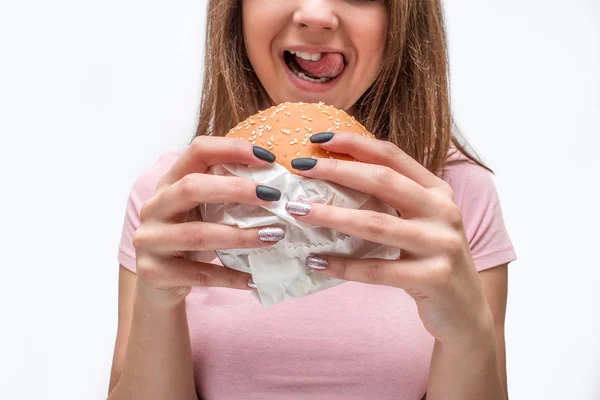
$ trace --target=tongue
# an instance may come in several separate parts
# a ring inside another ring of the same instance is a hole
[[[296,60],[300,67],[308,72],[312,75],[318,78],[329,78],[337,76],[343,70],[344,64],[342,53],[323,53],[321,59],[318,61],[309,61],[296,57]]]

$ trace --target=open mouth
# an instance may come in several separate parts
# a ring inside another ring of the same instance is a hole
[[[289,51],[287,49],[284,53],[284,60],[287,66],[298,78],[315,83],[326,83],[338,77],[343,71],[347,62],[341,53],[312,53]]]

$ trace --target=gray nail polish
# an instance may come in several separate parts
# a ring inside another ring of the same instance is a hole
[[[272,163],[275,161],[276,157],[273,153],[259,146],[254,146],[253,149],[253,154],[258,158],[267,162]]]
[[[292,168],[299,170],[309,170],[313,168],[317,163],[317,159],[309,158],[297,158],[291,161]]]
[[[324,143],[329,141],[333,138],[334,134],[335,133],[329,132],[323,132],[312,135],[309,140],[313,143]]]
[[[326,269],[328,266],[328,262],[325,258],[320,256],[311,255],[306,258],[305,263],[306,266],[313,269],[322,270]]]
[[[289,213],[293,215],[305,216],[306,215],[310,212],[311,208],[309,204],[301,202],[293,201],[288,201],[285,206],[285,210]]]
[[[284,239],[285,235],[285,229],[278,227],[267,227],[259,229],[258,234],[260,240],[264,242],[276,242]]]
[[[278,201],[281,197],[281,192],[277,189],[271,187],[260,185],[259,184],[256,188],[256,193],[257,197],[263,200],[268,201]]]

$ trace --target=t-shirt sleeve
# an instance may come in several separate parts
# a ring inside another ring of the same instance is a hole
[[[493,180],[493,174],[481,167],[471,162],[464,162],[462,168],[464,173],[459,185],[455,189],[455,199],[460,208],[462,213],[465,232],[469,241],[470,248],[477,270],[480,271],[516,260],[516,254],[504,221],[503,215],[498,193]]]
[[[149,200],[155,193],[158,182],[163,173],[163,162],[164,156],[161,156],[156,163],[141,174],[134,183],[130,191],[127,202],[118,253],[118,260],[120,264],[133,272],[136,272],[136,255],[132,240],[134,234],[140,225],[140,211],[145,202]]]

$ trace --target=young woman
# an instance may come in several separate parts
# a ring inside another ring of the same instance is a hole
[[[516,257],[504,225],[498,197],[489,171],[461,146],[453,134],[448,91],[447,51],[440,0],[213,0],[209,1],[204,85],[197,135],[185,151],[166,153],[137,180],[130,194],[120,248],[119,321],[110,386],[110,399],[412,399],[506,399],[504,324],[507,290],[507,264]],[[268,204],[263,193],[278,194],[278,188],[266,188],[255,182],[204,174],[211,165],[229,162],[257,165],[271,161],[267,151],[242,141],[221,137],[235,124],[260,110],[285,101],[324,102],[345,110],[362,122],[380,140],[366,140],[358,135],[322,133],[311,139],[327,150],[349,154],[360,162],[320,159],[302,167],[304,176],[331,181],[370,193],[397,209],[400,217],[312,204],[302,221],[403,249],[403,258],[394,261],[345,259],[316,255],[306,266],[349,282],[306,297],[264,309],[253,297],[250,275],[221,267],[214,249],[271,246],[272,242],[262,242],[259,230],[203,223],[192,210],[202,203],[243,203],[256,206]],[[200,255],[193,262],[185,254],[193,251]]]

